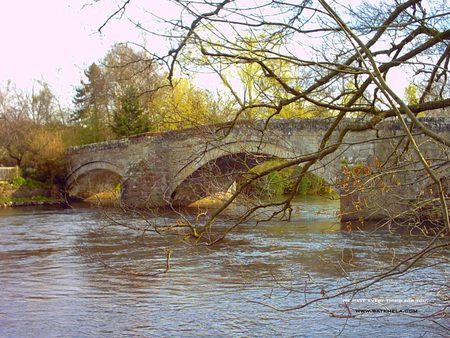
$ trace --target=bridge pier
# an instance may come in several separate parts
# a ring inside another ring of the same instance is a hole
[[[128,207],[137,208],[151,208],[164,207],[170,205],[170,193],[171,179],[167,172],[167,167],[162,158],[155,156],[151,156],[153,157],[144,159],[130,166],[124,176],[122,181],[121,202]]]
[[[340,186],[340,214],[341,222],[372,220],[394,220],[399,223],[407,222],[410,226],[415,223],[439,221],[443,221],[443,215],[439,200],[437,184],[431,180],[424,168],[418,161],[410,163],[403,163],[400,170],[378,170],[369,165],[344,168],[338,181]],[[450,164],[440,160],[433,170],[440,182],[449,203],[450,201]],[[390,161],[397,162],[399,157],[385,161],[384,166],[395,168],[398,164],[393,165]]]

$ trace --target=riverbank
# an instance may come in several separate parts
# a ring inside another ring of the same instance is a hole
[[[18,207],[27,206],[50,205],[62,205],[66,204],[65,200],[57,187],[53,186],[45,186],[39,182],[32,182],[24,180],[22,181],[0,181],[0,207]]]
[[[1,197],[0,198],[0,208],[13,207],[36,206],[48,205],[55,206],[62,206],[67,205],[65,201],[61,199],[43,199],[42,200],[40,196],[35,197],[37,198],[24,198],[12,199],[8,199]]]

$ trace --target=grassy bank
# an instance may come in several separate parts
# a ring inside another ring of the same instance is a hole
[[[10,207],[23,206],[42,205],[63,204],[63,201],[61,199],[57,199],[44,196],[22,197],[12,197],[0,196],[0,207]]]
[[[63,200],[56,187],[28,178],[24,178],[20,176],[14,178],[9,181],[0,181],[0,207],[5,207],[26,206],[35,205],[58,204],[63,203]]]

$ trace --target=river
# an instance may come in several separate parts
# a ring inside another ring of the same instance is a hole
[[[448,294],[448,264],[443,263],[446,253],[438,252],[428,266],[421,263],[413,273],[388,279],[356,294],[348,309],[354,317],[348,318],[344,303],[351,295],[345,295],[288,312],[275,310],[294,306],[321,295],[321,291],[342,285],[354,278],[371,275],[384,269],[426,246],[430,239],[383,230],[375,232],[345,231],[333,216],[339,202],[316,198],[296,201],[297,209],[305,210],[291,222],[274,221],[256,226],[249,224],[238,228],[223,241],[211,247],[189,245],[176,235],[141,234],[127,228],[116,226],[98,210],[84,206],[66,209],[45,207],[4,209],[0,211],[0,337],[79,337],[158,336],[191,337],[206,336],[223,337],[332,337],[340,334],[345,337],[366,337],[370,336],[399,337],[444,336],[447,322],[439,315],[423,319],[444,307]],[[169,213],[151,220],[162,224],[176,219],[178,215]],[[165,271],[167,249],[172,251],[170,271],[153,276],[149,274]],[[123,219],[128,225],[140,221],[128,215]],[[388,310],[391,313],[357,313],[357,311]],[[224,219],[217,227],[228,225]]]

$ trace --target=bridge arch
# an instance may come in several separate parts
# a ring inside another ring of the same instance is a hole
[[[277,158],[292,159],[299,155],[283,146],[269,143],[263,143],[256,141],[248,141],[246,142],[234,142],[225,144],[208,150],[185,165],[175,176],[172,187],[170,190],[170,195],[173,205],[185,206],[214,193],[226,191],[241,175],[253,167],[270,159]],[[214,184],[210,185],[213,180]]]
[[[118,184],[122,182],[124,174],[124,169],[108,161],[92,161],[80,165],[70,172],[66,181],[66,191],[69,197],[75,197],[84,199],[101,192],[112,191]]]

